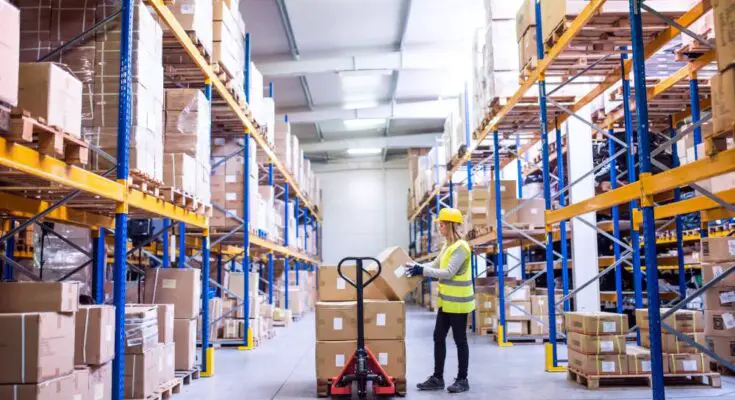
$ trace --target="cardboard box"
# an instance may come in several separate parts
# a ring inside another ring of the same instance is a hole
[[[534,229],[545,226],[545,199],[523,199],[519,201],[527,203],[517,211],[518,218],[518,223],[528,225],[530,229]]]
[[[590,375],[622,375],[628,373],[628,362],[626,354],[606,355],[586,355],[570,349],[568,350],[569,368]]]
[[[356,302],[317,302],[316,307],[316,339],[319,341],[325,341],[352,340],[356,338],[357,330]]]
[[[524,0],[521,6],[518,10],[516,14],[516,39],[519,40],[526,33],[529,28],[536,26],[535,7],[535,2],[530,0]],[[531,32],[535,32],[534,28]]]
[[[567,332],[573,332],[590,335],[616,335],[625,334],[629,328],[627,315],[621,314],[602,312],[565,312],[566,328]]]
[[[189,370],[194,368],[196,357],[196,319],[177,319],[174,320],[174,341],[176,345],[175,348],[175,370]]]
[[[714,16],[714,23],[717,60],[719,70],[723,71],[735,62],[735,37],[733,34],[733,26],[735,26],[735,13],[733,10],[731,0],[713,0],[712,4]]]
[[[159,384],[159,369],[158,365],[160,353],[160,345],[156,344],[155,347],[148,349],[144,352],[139,354],[125,354],[124,383],[124,398],[135,398],[142,399],[152,394],[157,388]]]
[[[175,313],[173,304],[159,304],[157,308],[158,338],[158,342],[165,344],[173,343],[174,317]]]
[[[304,292],[297,286],[289,286],[288,289],[289,298],[288,300],[288,304],[286,307],[285,291],[282,289],[279,290],[279,304],[283,307],[291,310],[294,315],[300,315],[304,312],[306,307],[305,303]]]
[[[76,318],[75,325],[75,350],[74,365],[100,365],[106,363],[114,358],[114,341],[115,307],[106,305],[85,305],[79,307],[79,311],[75,314]]]
[[[231,292],[235,295],[241,298],[245,298],[245,292],[244,288],[245,284],[245,276],[243,272],[230,272],[230,279],[228,289]],[[251,272],[249,276],[248,275],[249,294],[257,294],[260,277],[257,272]]]
[[[125,352],[131,354],[140,354],[158,345],[158,334],[157,309],[155,305],[144,305],[125,305]]]
[[[0,35],[0,59],[4,60],[0,67],[0,101],[8,103],[12,106],[16,106],[18,101],[19,72],[20,42],[20,13],[18,9],[11,4],[4,0],[0,0],[0,26],[3,26],[3,35]]]
[[[53,63],[21,63],[19,73],[18,107],[25,109],[35,118],[45,118],[47,125],[55,125],[61,128],[69,134],[77,138],[81,137],[82,91],[82,85],[80,81],[60,66]]]
[[[381,252],[376,258],[380,261],[382,271],[378,278],[370,285],[376,285],[382,292],[388,300],[402,300],[421,282],[423,278],[418,276],[407,278],[405,275],[406,270],[404,265],[413,263],[413,261],[403,249],[399,247],[389,247]],[[366,269],[371,272],[377,272],[377,265],[366,266]]]
[[[27,400],[87,399],[89,391],[89,370],[85,369],[79,369],[65,375],[39,383],[4,385],[0,385],[0,399]],[[91,399],[97,399],[89,397]]]
[[[175,379],[175,343],[171,342],[172,343],[162,344],[159,347],[160,351],[159,352],[158,370],[159,380],[159,385],[162,385]]]
[[[475,299],[476,309],[478,312],[489,311],[495,313],[498,306],[497,303],[498,301],[496,296],[489,293],[479,293],[475,292]]]
[[[735,261],[735,238],[725,236],[727,237],[710,237],[701,239],[701,251],[702,261],[705,263],[717,263],[722,262]]]
[[[712,107],[713,133],[719,133],[728,131],[732,131],[735,121],[735,70],[732,68],[724,71],[719,74],[715,74],[711,79]]]
[[[77,282],[2,282],[0,285],[0,313],[54,312],[76,312],[78,309],[79,285]]]
[[[239,324],[243,323],[243,320],[228,318],[224,320],[223,337],[225,339],[235,339],[240,338],[240,331]]]
[[[532,319],[530,321],[530,335],[549,335],[549,315],[544,315],[542,316],[536,316],[536,318],[540,319],[542,322]],[[564,319],[563,315],[557,314],[556,317],[556,329],[557,335],[564,332]]]
[[[714,287],[707,290],[704,295],[705,310],[720,310],[729,311],[735,310],[735,287]]]
[[[549,311],[548,306],[548,295],[532,295],[531,298],[531,308],[533,315],[548,315]]]
[[[518,302],[514,301],[506,304],[506,317],[516,320],[530,320],[531,308],[531,302]]]
[[[735,362],[735,337],[706,336],[707,346],[719,356],[730,361],[731,362]]]
[[[626,354],[626,335],[617,335],[595,336],[581,334],[574,332],[570,332],[567,336],[568,348],[582,354],[611,354],[615,355],[622,354]]]
[[[406,349],[404,339],[398,340],[366,340],[366,346],[375,356],[378,360],[379,364],[384,368],[387,374],[397,379],[404,380],[406,377]]]
[[[315,354],[316,352],[316,374],[317,380],[325,380],[334,378],[338,375],[354,353],[356,349],[356,343],[354,340],[334,341],[318,341],[316,343]]]
[[[190,268],[186,269],[166,268],[153,268],[146,271],[145,286],[145,302],[153,304],[174,304],[174,318],[188,319],[197,317],[200,311],[201,281],[201,270]]]
[[[476,314],[476,328],[483,328],[490,329],[494,330],[496,328],[497,320],[494,313],[495,312],[479,311]]]
[[[328,265],[324,265],[319,267],[317,271],[318,283],[318,291],[319,301],[355,301],[357,293],[355,288],[339,276],[336,266]],[[364,299],[373,299],[380,300],[386,298],[374,282],[365,288],[363,293]],[[345,276],[354,281],[355,279],[355,265],[343,265],[342,271]],[[363,275],[364,280],[368,280],[370,276],[366,271]]]
[[[514,286],[505,285],[505,289],[504,290],[506,295],[504,300],[507,302],[531,302],[531,288],[528,286],[523,286],[519,288]],[[495,286],[493,292],[497,296],[499,293],[498,288],[499,287]]]
[[[366,339],[403,339],[406,333],[405,328],[405,307],[404,302],[400,301],[376,300],[368,300],[364,302],[364,321],[365,335]]]
[[[700,354],[666,354],[665,357],[668,368],[670,374],[678,374],[695,373],[706,372],[705,367],[705,356],[701,352]]]
[[[90,366],[89,371],[89,386],[88,399],[97,400],[112,400],[112,363],[108,363],[102,365]]]
[[[515,180],[500,180],[500,196],[504,204],[506,199],[517,199],[517,188]],[[495,182],[491,181],[488,186],[490,194],[488,200],[492,201],[496,198],[495,189]]]
[[[729,263],[725,262],[723,263],[702,263],[701,265],[703,282],[707,283],[735,266],[735,262],[731,262]],[[713,286],[714,288],[729,287],[735,287],[735,271],[731,272],[724,278]]]
[[[628,374],[638,375],[651,374],[651,361],[650,350],[636,345],[628,345],[626,348],[627,361],[628,367]],[[668,362],[664,359],[663,366],[662,365],[664,374],[669,372]]]
[[[705,327],[704,331],[706,336],[735,337],[735,313],[730,311],[720,311],[704,310]]]
[[[0,384],[11,383],[36,383],[59,376],[71,373],[74,368],[74,351],[75,345],[74,314],[48,313],[0,314],[0,324],[3,328],[0,332],[0,357],[3,361],[0,365]]]
[[[662,321],[666,323],[678,331],[686,333],[693,332],[704,332],[704,316],[701,311],[691,310],[678,310],[673,314]],[[648,308],[643,309],[636,309],[635,312],[636,322],[641,330],[649,330],[648,313]],[[662,315],[670,309],[662,307],[660,311]]]
[[[661,338],[662,344],[662,351],[665,353],[675,353],[673,354],[682,353],[699,353],[699,350],[691,346],[687,342],[678,339],[675,335],[662,332]],[[695,340],[696,343],[706,346],[705,335],[704,333],[682,333],[690,338]],[[641,346],[645,348],[650,348],[650,331],[641,330]]]
[[[507,319],[505,328],[506,330],[506,335],[510,335],[521,336],[530,334],[530,326],[529,321],[525,320],[520,321],[518,320],[513,320]]]

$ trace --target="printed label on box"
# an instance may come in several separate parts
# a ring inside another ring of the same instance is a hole
[[[534,208],[531,208],[530,211],[531,214],[534,215],[538,214],[538,209]]]
[[[339,317],[335,317],[334,319],[333,317],[333,330],[342,330],[343,328],[343,319]]]
[[[614,342],[612,341],[599,341],[599,351],[604,352],[610,352],[614,350]]]
[[[729,292],[724,292],[720,293],[720,300],[721,304],[728,304],[734,302],[735,302],[735,291],[727,291]]]
[[[616,322],[612,321],[603,321],[603,332],[606,333],[612,333],[616,332]]]
[[[335,357],[335,366],[338,367],[344,367],[345,363],[345,355],[343,354],[336,354]]]
[[[510,333],[517,334],[521,334],[522,332],[522,323],[520,322],[508,322],[506,323],[507,327],[507,332]]]
[[[600,368],[602,372],[607,373],[614,373],[616,370],[616,363],[613,361],[601,361],[600,364]]]
[[[484,307],[487,309],[492,309],[492,302],[490,301],[488,301],[484,303]]]
[[[336,282],[336,286],[338,290],[344,290],[346,287],[346,282],[343,278],[339,277],[338,277]]]
[[[726,329],[731,329],[735,327],[735,316],[729,312],[727,313],[722,314],[722,318]]]
[[[226,175],[225,178],[225,182],[228,183],[236,183],[237,181],[237,175]]]
[[[513,304],[510,308],[510,316],[513,317],[521,317],[525,315],[526,315],[518,306],[514,305]]]
[[[104,398],[105,391],[105,387],[104,383],[96,383],[93,390],[94,394],[94,400],[103,400]]]
[[[728,240],[728,250],[730,255],[735,256],[735,240]]]
[[[213,138],[213,144],[216,146],[220,146],[225,144],[225,139],[223,138]]]
[[[485,325],[492,325],[492,318],[490,317],[486,317],[484,321],[485,323]]]
[[[162,288],[165,289],[176,289],[177,286],[176,281],[175,279],[163,279],[162,282]]]
[[[394,273],[397,278],[401,278],[405,275],[406,271],[406,268],[403,266],[399,266],[399,267],[395,269]]]
[[[378,313],[376,317],[376,325],[379,326],[385,326],[386,324],[386,314],[384,313]]]
[[[227,192],[226,195],[226,201],[233,201],[237,200],[237,193],[231,192]]]
[[[73,394],[72,400],[82,400],[82,395],[80,394],[75,394],[74,396]]]
[[[388,353],[382,352],[378,354],[378,360],[381,366],[386,366],[388,365]]]
[[[114,337],[114,326],[106,326],[105,329],[105,340],[108,341],[112,341]]]
[[[195,12],[195,3],[183,3],[180,8],[181,15],[182,14],[194,14]]]
[[[717,266],[713,266],[713,271],[714,277],[718,277],[723,274],[723,270],[721,265],[720,267],[719,265]]]
[[[682,367],[683,371],[688,371],[686,372],[693,371],[697,371],[698,369],[696,360],[683,360],[682,363]]]
[[[650,372],[651,370],[651,361],[649,360],[642,360],[641,363],[641,370],[644,372]]]

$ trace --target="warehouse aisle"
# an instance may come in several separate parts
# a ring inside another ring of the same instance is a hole
[[[216,400],[244,399],[253,400],[284,399],[315,399],[314,356],[314,313],[312,312],[294,326],[278,330],[278,336],[253,352],[240,352],[233,350],[217,350],[216,355],[216,377],[207,379],[203,378],[186,387],[182,394],[174,396],[175,400],[211,399]],[[501,349],[489,343],[490,338],[471,336],[470,380],[472,392],[455,396],[462,399],[511,399],[515,400],[534,399],[648,399],[652,396],[649,388],[607,388],[600,391],[589,391],[566,380],[564,375],[543,373],[543,347],[538,345],[518,345],[511,349]],[[429,375],[433,364],[432,344],[433,314],[425,310],[411,307],[407,312],[407,371],[409,386],[408,399],[445,399],[449,396],[446,392],[422,393],[415,391],[415,384]],[[720,399],[735,399],[735,379],[723,377],[723,389],[682,387],[666,389],[668,398],[694,399],[716,397]],[[456,354],[450,341],[445,380],[451,379],[456,368]]]

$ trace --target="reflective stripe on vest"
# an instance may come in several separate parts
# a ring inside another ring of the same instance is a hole
[[[466,241],[459,240],[452,245],[443,247],[440,258],[440,269],[447,269],[453,253],[461,247],[465,250],[468,255],[464,263],[460,268],[457,275],[449,279],[443,279],[439,280],[439,295],[437,301],[437,306],[442,308],[442,311],[449,313],[470,313],[475,309],[474,292],[472,284],[472,274],[470,266],[471,249]]]

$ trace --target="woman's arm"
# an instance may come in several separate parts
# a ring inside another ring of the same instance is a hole
[[[450,279],[456,275],[464,264],[469,256],[469,254],[464,247],[458,247],[450,257],[449,264],[447,269],[439,269],[439,260],[438,256],[428,267],[429,264],[423,265],[423,276],[439,279]]]

